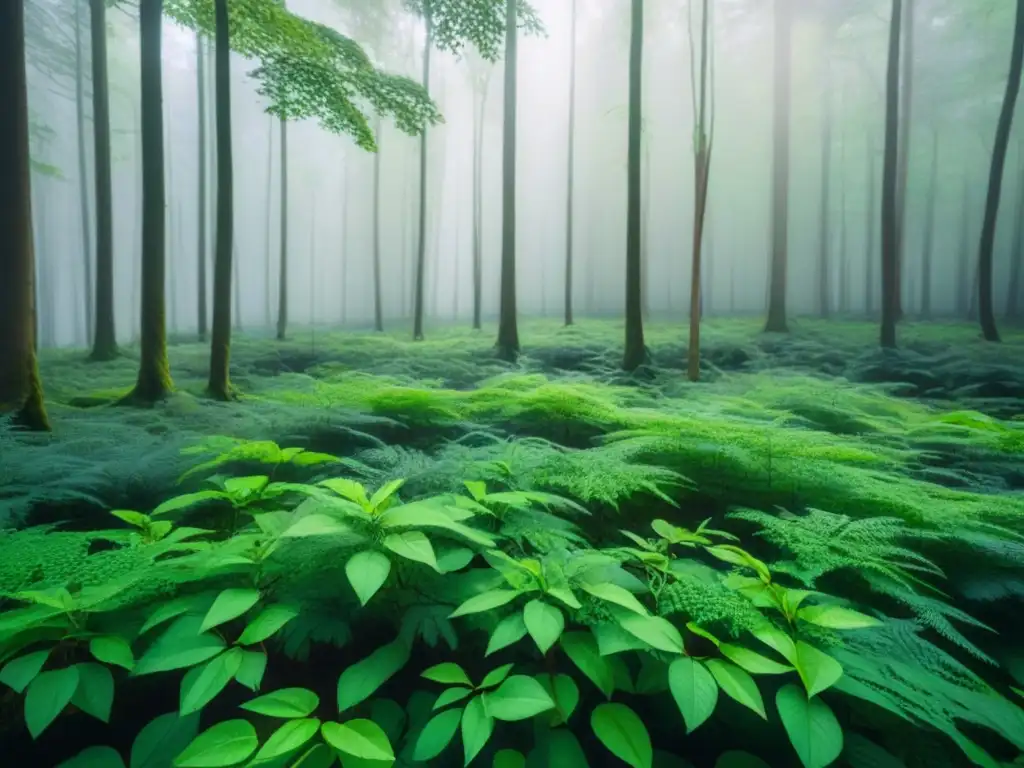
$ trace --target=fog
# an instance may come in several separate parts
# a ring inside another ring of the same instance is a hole
[[[836,26],[809,10],[798,15],[794,35],[788,312],[795,315],[817,311],[823,120],[830,102],[834,117],[831,148],[830,236],[833,265],[846,249],[849,313],[864,312],[867,258],[880,258],[868,228],[870,166],[879,184],[884,110],[882,99],[890,2],[846,0],[849,10]],[[976,250],[993,136],[1009,58],[1012,3],[917,0],[903,303],[914,312],[933,140],[938,142],[938,191],[932,296],[935,315],[956,311],[963,222]],[[35,233],[39,276],[40,337],[43,345],[86,345],[86,258],[93,258],[94,215],[87,3],[80,8],[80,55],[76,53],[74,4],[59,0],[29,0],[28,27]],[[770,228],[773,20],[769,1],[718,0],[714,4],[714,143],[706,247],[705,308],[711,313],[757,313],[765,310]],[[373,317],[373,155],[308,121],[289,125],[289,289],[291,322],[370,324]],[[574,218],[577,310],[581,314],[621,314],[625,293],[628,0],[579,0]],[[502,61],[489,65],[470,50],[461,58],[434,51],[430,89],[445,122],[429,131],[426,305],[429,321],[470,318],[472,311],[472,163],[474,80],[488,72],[484,137],[484,315],[497,314],[501,222]],[[693,192],[691,52],[686,0],[645,1],[643,186],[645,303],[651,313],[682,313],[688,308]],[[571,0],[534,0],[547,36],[519,38],[517,244],[519,311],[523,315],[560,314],[564,287]],[[276,315],[280,226],[280,128],[248,75],[256,63],[232,55],[232,109],[235,177],[236,325],[248,330],[271,326]],[[199,91],[195,34],[165,19],[163,76],[167,186],[169,331],[187,334],[197,325]],[[120,340],[132,340],[138,332],[141,223],[137,10],[127,5],[109,11],[117,324]],[[385,123],[381,143],[381,229],[386,323],[410,316],[416,242],[419,140]],[[419,79],[424,33],[415,17],[400,14],[398,1],[372,0],[393,12],[387,34],[368,40],[350,3],[294,0],[288,9],[352,35],[383,68]],[[996,312],[1003,310],[1024,161],[1019,118],[1011,140],[995,257]],[[80,65],[84,92],[84,153],[80,148],[75,85]],[[212,57],[206,70],[208,145],[213,150]],[[213,260],[213,181],[207,199],[207,258]]]

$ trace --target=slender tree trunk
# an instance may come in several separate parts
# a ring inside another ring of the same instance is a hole
[[[132,259],[132,287],[131,304],[136,310],[132,315],[132,341],[141,339],[141,316],[142,290],[142,268],[144,249],[143,227],[144,217],[143,195],[144,187],[144,174],[141,105],[133,109],[135,130],[136,185],[135,194],[133,244],[137,250]]]
[[[960,232],[958,255],[958,263],[956,299],[956,308],[958,319],[969,319],[972,314],[971,310],[973,296],[971,278],[970,215],[970,208],[971,200],[968,180],[965,175],[962,194]]]
[[[473,328],[477,330],[481,329],[482,301],[482,177],[483,153],[483,137],[487,86],[485,82],[483,95],[473,94],[479,98],[479,104],[474,103],[473,182]],[[488,73],[487,83],[490,77]]]
[[[204,46],[201,36],[197,31],[195,37],[197,65],[198,142],[198,163],[197,167],[198,195],[197,291],[198,323],[198,336],[201,341],[206,340],[208,322],[207,315],[207,215],[207,147],[206,128],[207,124],[206,107],[206,80]]]
[[[642,147],[642,162],[641,177],[642,181],[641,204],[641,287],[642,315],[645,320],[649,317],[650,309],[650,263],[649,236],[651,209],[651,181],[649,136],[645,136],[642,131],[641,143]]]
[[[899,118],[899,133],[897,156],[897,190],[896,194],[897,238],[897,256],[895,298],[895,309],[897,322],[903,318],[903,283],[905,268],[906,218],[906,204],[909,174],[910,139],[912,127],[912,110],[914,86],[915,25],[914,0],[904,0],[905,17],[902,21],[903,47],[901,65],[902,69],[901,76]]]
[[[875,145],[870,131],[866,137],[867,185],[866,218],[865,227],[866,237],[865,260],[866,265],[865,274],[865,312],[870,318],[874,313],[874,300],[876,283],[875,274],[876,234],[877,230],[876,191],[877,175],[875,157]]]
[[[113,360],[118,354],[116,339],[115,316],[112,193],[110,137],[109,92],[107,70],[106,19],[106,0],[90,0],[93,96],[96,212],[97,217],[95,298],[96,304],[93,345],[91,359],[101,361]]]
[[[177,312],[177,276],[173,256],[176,252],[175,247],[176,243],[175,236],[177,229],[177,208],[173,203],[175,196],[174,174],[175,166],[173,132],[170,121],[165,110],[164,119],[164,134],[166,138],[164,155],[166,180],[166,197],[172,203],[167,206],[166,219],[166,253],[171,254],[172,258],[168,261],[166,278],[167,326],[171,339],[178,333]]]
[[[712,315],[714,311],[713,304],[714,270],[715,257],[714,220],[712,218],[706,222],[703,238],[706,242],[702,249],[701,263],[702,277],[701,287],[700,320]]]
[[[92,263],[91,258],[92,237],[91,232],[88,193],[88,168],[86,148],[86,109],[84,89],[85,81],[84,60],[81,30],[81,10],[84,0],[73,0],[75,9],[76,99],[78,171],[79,180],[80,210],[82,233],[83,285],[86,337],[86,346],[92,346],[94,342],[93,324],[94,320]]]
[[[1015,221],[1011,271],[1008,283],[1008,289],[1006,305],[1006,318],[1013,320],[1019,319],[1020,311],[1019,304],[1021,288],[1021,274],[1024,267],[1024,162],[1020,167],[1017,189],[1017,213]]]
[[[632,0],[629,69],[627,208],[625,299],[625,349],[622,368],[632,372],[645,362],[646,354],[643,327],[642,245],[641,241],[642,219],[642,188],[641,183],[642,135],[643,9],[643,0]],[[696,304],[699,311],[699,261],[697,270],[698,300]]]
[[[792,11],[792,0],[775,0],[774,103],[773,176],[772,193],[772,248],[768,313],[765,332],[788,332],[786,304],[788,247],[788,207],[790,139],[789,133],[790,117]]]
[[[265,245],[265,288],[264,311],[264,326],[270,328],[272,321],[272,266],[271,249],[272,190],[273,172],[273,133],[274,121],[271,117],[268,128],[267,163],[267,181],[266,192],[267,196],[266,215],[267,223]]]
[[[840,193],[839,208],[840,219],[839,226],[838,260],[837,271],[838,307],[840,314],[845,315],[849,312],[850,298],[848,246],[847,209],[846,166],[846,152],[845,139],[841,135],[840,139],[841,149],[840,156],[841,160],[839,172]]]
[[[349,167],[347,158],[342,173],[342,195],[340,216],[341,222],[341,254],[340,258],[341,272],[340,302],[341,306],[341,321],[343,325],[348,321],[348,306],[349,287],[348,274],[349,196],[350,192],[349,179]]]
[[[419,213],[414,303],[413,334],[414,340],[422,340],[424,336],[424,305],[426,252],[428,136],[428,132],[425,127],[420,137],[419,180]],[[433,37],[431,0],[424,0],[423,10],[426,27],[426,34],[422,62],[422,83],[424,90],[430,95],[430,68]]]
[[[285,340],[288,321],[288,164],[287,141],[287,123],[283,118],[280,122],[280,247],[278,293],[277,340]]]
[[[827,56],[824,65],[824,117],[822,129],[820,209],[819,220],[819,242],[818,293],[819,313],[822,318],[828,318],[830,314],[830,278],[829,271],[830,249],[830,181],[832,140],[833,102],[831,91],[831,70],[830,61]]]
[[[993,255],[996,225],[1007,150],[1017,101],[1019,93],[1024,59],[1024,0],[1018,0],[1011,58],[1004,99],[993,146],[984,218],[981,233],[978,255],[978,306],[980,323],[984,340],[997,343],[1000,338],[995,322],[993,296]]]
[[[24,25],[24,0],[8,0],[0,4],[0,108],[0,274],[4,275],[0,282],[0,414],[14,414],[15,423],[30,430],[49,430],[36,358],[35,335],[34,264],[30,178],[29,125],[26,73]]]
[[[520,350],[517,321],[516,294],[516,167],[518,40],[516,0],[506,0],[504,96],[503,139],[502,248],[501,259],[499,325],[496,348],[499,357],[509,362],[516,361]]]
[[[883,166],[883,186],[881,220],[882,236],[882,319],[880,333],[880,343],[883,348],[896,348],[896,326],[898,315],[898,245],[897,172],[897,150],[899,122],[899,84],[900,32],[902,13],[902,0],[892,0],[892,11],[888,50],[885,131],[885,152]]]
[[[570,72],[567,163],[566,228],[565,281],[564,290],[564,322],[567,327],[574,323],[573,305],[573,265],[574,233],[574,196],[575,160],[576,87],[577,49],[577,0],[572,0],[571,15]]]
[[[381,177],[381,154],[380,143],[382,136],[381,122],[379,116],[376,121],[375,132],[378,147],[374,157],[373,184],[373,265],[374,293],[374,327],[377,332],[383,332],[384,328],[383,319],[382,281],[380,234],[380,199]]]
[[[930,176],[926,204],[925,227],[921,259],[921,282],[920,315],[923,320],[931,320],[932,308],[932,270],[934,235],[936,199],[938,194],[937,184],[938,166],[938,138],[937,131],[933,131]]]

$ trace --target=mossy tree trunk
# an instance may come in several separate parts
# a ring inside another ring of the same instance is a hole
[[[623,368],[629,371],[635,370],[644,363],[646,356],[643,327],[642,245],[641,241],[642,215],[642,79],[643,67],[643,0],[631,0],[631,26],[630,43],[627,153],[627,212],[625,296],[625,344]]]
[[[88,191],[88,168],[86,148],[85,83],[85,70],[82,31],[81,9],[85,0],[71,0],[74,4],[75,44],[75,55],[76,59],[75,76],[76,129],[82,244],[83,281],[81,288],[84,304],[86,336],[86,346],[92,346],[94,339],[94,327],[93,278],[91,256],[92,241]]]
[[[902,16],[902,0],[892,0],[888,54],[886,88],[885,147],[883,166],[883,184],[881,218],[882,240],[882,315],[880,333],[880,345],[885,348],[895,348],[899,305],[898,298],[898,249],[897,168],[899,128],[899,87],[900,31]]]
[[[577,0],[572,0],[571,15],[570,70],[568,130],[566,218],[566,239],[564,301],[564,325],[569,326],[574,323],[573,304],[574,209],[575,151],[576,93],[577,49]]]
[[[36,359],[35,340],[34,260],[30,179],[29,129],[24,30],[24,0],[8,0],[0,4],[0,108],[0,276],[0,414],[12,414],[19,425],[32,430],[49,430]]]
[[[518,33],[516,0],[506,0],[505,45],[503,140],[502,241],[500,283],[499,327],[496,347],[499,358],[511,362],[518,358],[520,347],[517,320],[516,264],[516,178]]]
[[[428,132],[425,126],[420,138],[419,175],[418,228],[413,315],[413,340],[422,340],[424,336],[426,244],[427,202]],[[430,90],[431,52],[433,43],[432,14],[430,0],[423,0],[423,12],[426,28],[426,33],[422,61],[422,86],[429,96]]]
[[[774,66],[774,123],[772,185],[772,243],[767,321],[765,332],[788,332],[786,301],[787,297],[788,228],[789,208],[788,204],[789,180],[791,76],[792,0],[775,0]]]

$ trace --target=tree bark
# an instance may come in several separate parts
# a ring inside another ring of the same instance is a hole
[[[4,275],[0,282],[0,414],[12,414],[16,424],[30,430],[49,430],[36,358],[35,334],[34,262],[30,178],[29,121],[26,75],[24,24],[24,0],[8,0],[0,4],[0,104],[4,105],[0,112],[0,274]]]
[[[288,321],[288,159],[287,124],[285,120],[281,118],[280,123],[280,242],[278,308],[276,338],[280,341],[285,339]]]
[[[788,332],[786,304],[788,247],[788,192],[789,186],[791,71],[792,0],[775,0],[774,103],[773,177],[772,192],[772,249],[768,313],[765,332]]]
[[[840,157],[839,180],[840,189],[839,212],[839,236],[836,280],[838,297],[838,310],[841,315],[846,315],[849,311],[850,300],[847,211],[846,160],[846,150],[845,137],[840,136]]]
[[[958,264],[956,302],[957,315],[959,319],[969,319],[971,315],[971,310],[973,295],[971,282],[970,207],[971,200],[968,180],[965,176],[963,186],[961,208],[960,235],[958,253]]]
[[[1020,313],[1019,305],[1021,286],[1021,274],[1024,267],[1024,164],[1022,164],[1019,173],[1017,189],[1017,207],[1013,245],[1011,270],[1009,279],[1005,314],[1008,319],[1014,320],[1018,318]]]
[[[926,320],[931,319],[932,309],[932,270],[936,200],[938,192],[937,186],[938,166],[938,132],[933,130],[930,175],[926,204],[925,225],[921,258],[921,279],[920,312],[921,319]]]
[[[426,247],[427,188],[428,132],[425,127],[420,137],[419,180],[419,211],[414,303],[413,334],[414,340],[424,340],[424,319]],[[426,27],[426,34],[422,62],[422,86],[429,96],[430,90],[430,76],[431,50],[433,43],[432,12],[430,0],[424,0],[423,10]]]
[[[893,0],[888,49],[885,133],[885,152],[883,164],[883,186],[881,220],[882,238],[882,316],[880,332],[880,343],[883,348],[896,348],[896,326],[898,315],[898,236],[897,185],[897,150],[899,119],[899,81],[900,31],[902,15],[902,0]]]
[[[85,82],[84,63],[81,35],[81,11],[83,0],[73,0],[75,9],[74,19],[75,27],[76,87],[75,93],[77,128],[77,147],[80,205],[82,236],[83,279],[82,292],[84,303],[86,338],[85,344],[91,347],[94,341],[93,324],[94,320],[93,289],[93,280],[91,256],[92,241],[88,195],[88,169],[86,149],[86,127],[84,86]]]
[[[511,363],[517,359],[520,349],[517,323],[516,292],[516,152],[517,130],[517,46],[518,40],[516,0],[506,0],[504,98],[503,137],[502,250],[501,257],[499,326],[496,346],[498,357]]]
[[[380,202],[381,158],[380,142],[382,137],[382,130],[379,116],[376,120],[375,133],[378,145],[374,158],[373,185],[373,253],[374,305],[374,327],[377,332],[384,332],[383,318],[381,254],[380,239]]]
[[[204,47],[201,35],[197,31],[195,38],[197,63],[198,144],[198,164],[197,168],[198,184],[198,232],[197,255],[197,280],[198,336],[201,341],[205,341],[208,329],[207,306],[207,192],[207,151],[206,80]]]
[[[627,172],[627,215],[625,297],[625,345],[623,368],[628,371],[635,370],[644,363],[646,356],[643,327],[642,245],[641,241],[642,219],[642,127],[643,17],[643,0],[631,0],[631,33],[630,37]],[[699,265],[697,278],[699,282]]]
[[[479,105],[474,104],[473,188],[473,329],[480,330],[482,322],[482,252],[483,246],[482,193],[483,142],[487,88],[490,78],[489,73]]]
[[[274,121],[271,117],[268,128],[267,162],[266,209],[265,274],[264,323],[264,327],[270,327],[272,322],[272,273],[271,240],[272,200],[273,142],[273,133]]]
[[[818,297],[820,317],[827,319],[830,315],[830,280],[829,269],[830,247],[830,186],[833,110],[833,101],[831,93],[831,66],[827,56],[824,65],[824,116],[822,130],[819,236]]]
[[[876,283],[875,274],[875,264],[877,224],[877,213],[876,208],[877,192],[876,188],[877,178],[877,172],[875,158],[875,146],[873,138],[869,132],[866,139],[867,183],[866,219],[865,226],[866,237],[865,260],[866,264],[865,275],[865,312],[868,317],[874,314],[874,300]]]
[[[894,297],[896,321],[901,320],[904,314],[902,306],[902,287],[905,265],[905,241],[906,201],[909,173],[910,136],[912,127],[913,70],[914,44],[914,0],[904,0],[905,16],[901,21],[903,41],[899,115],[899,131],[897,155],[896,210],[896,280]]]
[[[568,130],[566,217],[566,243],[564,299],[564,325],[569,326],[574,324],[573,303],[573,260],[574,238],[574,196],[576,97],[577,35],[577,0],[572,0],[571,13],[570,74]]]

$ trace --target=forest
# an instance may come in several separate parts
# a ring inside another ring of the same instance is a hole
[[[1024,57],[1023,0],[0,0],[0,630],[0,763],[45,768],[588,768],[1010,768],[1024,765],[1024,313],[1024,118],[1017,114]]]

